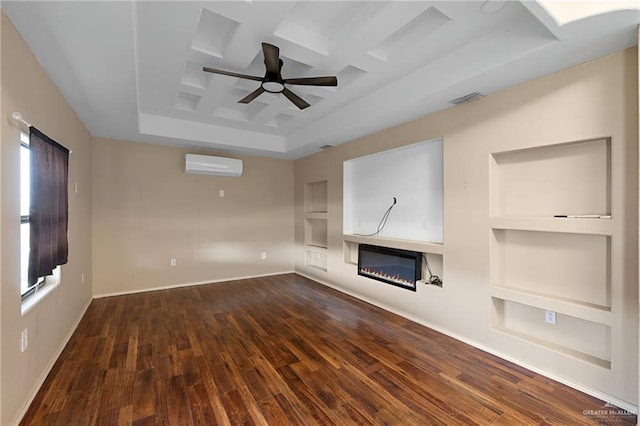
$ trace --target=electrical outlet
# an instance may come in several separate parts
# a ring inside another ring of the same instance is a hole
[[[545,322],[549,323],[550,324],[556,324],[556,312],[546,310],[545,313]]]
[[[28,333],[26,328],[22,331],[21,338],[21,352],[25,352],[28,346]]]
[[[264,260],[267,258],[267,254],[266,252],[262,252],[261,255],[261,259]]]
[[[219,197],[221,198],[225,196],[225,193],[224,189],[220,189],[219,192]]]
[[[171,267],[175,267],[176,265],[176,260],[177,259],[173,258],[170,261],[170,265]]]

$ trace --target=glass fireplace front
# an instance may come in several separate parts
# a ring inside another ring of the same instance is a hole
[[[404,250],[363,244],[360,243],[358,251],[358,274],[370,278],[415,291],[416,291],[416,281],[421,280],[421,267],[422,254],[418,252]]]

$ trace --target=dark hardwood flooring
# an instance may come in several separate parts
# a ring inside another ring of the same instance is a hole
[[[299,276],[292,274],[99,299],[94,300],[21,422],[26,425],[215,425],[288,425],[372,425],[481,424],[536,425],[635,424],[637,417],[616,412],[599,400],[417,324]]]

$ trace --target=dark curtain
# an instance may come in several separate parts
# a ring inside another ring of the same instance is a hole
[[[35,284],[39,278],[50,275],[57,266],[67,263],[68,253],[67,229],[68,223],[68,166],[69,150],[48,137],[33,127],[30,127],[30,166],[31,170],[30,205],[29,219],[30,225],[30,246],[28,276],[29,285]]]

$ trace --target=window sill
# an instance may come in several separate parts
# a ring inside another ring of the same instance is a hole
[[[22,301],[21,306],[21,315],[24,316],[30,312],[33,309],[43,300],[59,286],[60,280],[54,280],[56,281],[47,284],[39,290],[34,294]]]

